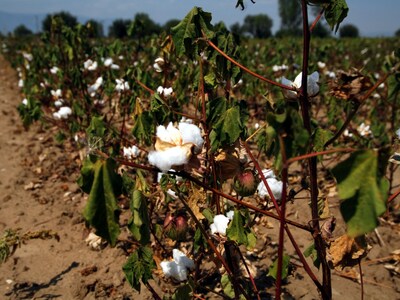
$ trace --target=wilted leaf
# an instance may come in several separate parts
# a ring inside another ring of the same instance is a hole
[[[140,247],[136,251],[132,253],[125,265],[123,266],[123,270],[127,280],[131,286],[139,292],[140,292],[140,282],[147,283],[152,277],[152,270],[156,268],[156,265],[153,259],[153,254],[151,248],[147,247]]]
[[[132,197],[130,207],[132,214],[132,216],[128,224],[128,227],[132,234],[135,240],[139,241],[142,245],[146,245],[150,240],[150,227],[146,199],[143,195],[141,191],[137,190],[133,190]]]
[[[361,74],[361,72],[355,69],[351,72],[338,71],[336,80],[331,84],[331,94],[336,97],[345,100],[353,99],[359,101],[361,100],[365,92],[369,90],[373,86],[369,78]]]
[[[212,18],[211,13],[205,12],[199,7],[194,7],[185,17],[180,23],[171,29],[172,34],[174,43],[176,48],[177,55],[180,56],[184,53],[190,57],[192,56],[195,48],[195,40],[203,37],[203,32],[208,38],[212,38],[214,34],[211,23]]]
[[[83,216],[87,222],[96,229],[96,234],[109,242],[111,246],[115,246],[118,236],[120,232],[118,220],[119,209],[117,203],[117,196],[121,192],[122,181],[120,177],[115,171],[115,164],[111,159],[103,160],[99,159],[94,163],[88,159],[88,162],[81,171],[84,178],[93,182],[83,182],[82,185],[86,190],[90,189],[88,201],[83,212]]]
[[[346,160],[335,167],[332,172],[336,179],[338,184],[338,193],[341,200],[341,212],[348,228],[348,235],[353,237],[358,236],[371,231],[377,227],[378,223],[378,217],[385,212],[386,208],[385,202],[388,190],[388,181],[382,176],[380,176],[378,168],[378,155],[375,151],[369,150],[354,153]]]
[[[353,266],[359,263],[360,259],[361,259],[367,255],[370,248],[368,244],[364,235],[354,238],[347,235],[342,235],[336,239],[331,243],[327,252],[327,259],[333,268],[339,267],[342,269],[347,266]]]

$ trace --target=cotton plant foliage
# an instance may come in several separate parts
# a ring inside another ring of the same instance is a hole
[[[187,164],[194,153],[200,153],[204,142],[202,137],[200,128],[195,125],[184,122],[180,122],[177,129],[171,121],[167,127],[161,125],[157,127],[156,135],[157,139],[155,145],[155,151],[150,151],[148,158],[149,162],[164,172],[168,171],[174,166],[181,166]]]

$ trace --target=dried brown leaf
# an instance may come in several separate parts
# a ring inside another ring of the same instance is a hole
[[[369,78],[362,75],[359,70],[353,70],[353,72],[349,72],[339,71],[336,79],[331,85],[331,94],[336,97],[345,100],[353,99],[359,101],[361,101],[364,93],[372,87],[372,84]]]
[[[361,236],[354,238],[350,237],[346,234],[337,238],[330,243],[327,255],[327,259],[333,268],[338,268],[342,269],[347,266],[353,266],[358,264],[359,260],[366,256],[369,251],[371,247],[367,243],[365,236]]]

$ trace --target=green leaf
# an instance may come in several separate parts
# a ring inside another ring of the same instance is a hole
[[[224,294],[233,299],[234,297],[236,300],[235,295],[235,290],[233,285],[228,275],[227,274],[223,274],[221,278],[221,286],[224,292]],[[242,295],[240,295],[238,299],[242,300],[243,299],[247,299]]]
[[[199,249],[206,248],[207,246],[207,242],[204,237],[200,229],[198,227],[195,232],[194,239],[194,243],[193,248],[194,246],[194,252],[197,253],[198,253]]]
[[[338,29],[340,24],[347,16],[349,9],[347,5],[346,0],[333,0],[328,4],[324,5],[325,9],[325,18],[333,31],[335,27],[335,33],[336,33]]]
[[[89,161],[82,171],[86,180],[92,179],[92,183],[90,188],[90,192],[88,201],[83,212],[84,217],[87,222],[96,229],[96,234],[108,241],[111,246],[115,246],[118,236],[120,232],[118,220],[119,209],[117,203],[117,197],[121,190],[121,178],[115,171],[115,163],[111,159],[103,160],[99,159],[94,164],[93,161]],[[89,188],[89,181],[82,183],[87,191]]]
[[[281,279],[283,280],[287,278],[289,269],[290,260],[290,256],[286,254],[284,254],[282,260],[282,274]],[[276,281],[278,273],[278,258],[277,258],[269,269],[267,276],[270,276],[273,277]]]
[[[240,108],[237,104],[225,111],[220,118],[217,123],[213,126],[213,130],[216,133],[215,138],[223,145],[230,145],[237,141],[240,136],[244,130],[244,127],[241,118]]]
[[[313,260],[313,264],[318,270],[320,266],[320,261],[318,257],[318,254],[315,248],[315,244],[313,242],[303,253],[305,257],[311,257],[311,259]]]
[[[132,234],[135,240],[139,241],[143,245],[147,245],[150,241],[150,229],[148,213],[146,200],[141,191],[137,190],[133,190],[132,197],[130,205],[131,213],[132,211],[132,216],[128,223],[128,227]]]
[[[364,234],[373,230],[378,226],[378,217],[386,211],[386,201],[388,189],[388,181],[379,173],[378,164],[378,155],[375,151],[367,150],[351,154],[349,158],[335,167],[332,172],[337,181],[339,194],[341,201],[341,212],[348,228],[348,236],[355,237]]]
[[[209,208],[205,208],[202,212],[202,213],[211,225],[212,222],[213,224],[213,220],[214,216],[212,212]]]
[[[212,38],[214,35],[213,28],[211,24],[211,20],[212,18],[211,13],[204,12],[200,7],[194,7],[185,17],[180,23],[171,29],[174,45],[175,43],[176,51],[178,56],[185,54],[191,58],[195,50],[195,42],[198,38],[202,38],[204,33],[208,38]]]
[[[152,279],[152,270],[156,268],[156,265],[153,259],[153,254],[151,248],[147,247],[139,247],[136,252],[132,253],[125,265],[123,267],[123,271],[125,275],[127,280],[131,286],[139,292],[140,292],[141,281],[146,284],[148,280]]]
[[[105,131],[106,131],[106,127],[103,120],[103,117],[97,117],[95,116],[93,117],[92,118],[89,126],[86,130],[87,134],[90,136],[104,137]]]
[[[152,143],[152,139],[154,132],[153,120],[153,116],[150,112],[146,111],[136,116],[134,126],[132,130],[132,134],[140,141],[145,143],[145,144],[149,145]]]
[[[177,288],[173,295],[172,295],[171,299],[174,300],[188,299],[192,299],[193,288],[189,282]]]
[[[242,244],[249,248],[254,248],[256,243],[256,238],[254,234],[246,224],[246,219],[240,211],[235,210],[233,218],[230,222],[228,227],[226,231],[226,234],[229,239],[234,241],[238,243],[238,244]]]
[[[327,141],[331,138],[333,137],[333,135],[331,131],[326,129],[321,129],[323,128],[318,127],[315,131],[313,135],[313,139],[314,151],[316,151],[316,152],[324,150],[324,146]]]

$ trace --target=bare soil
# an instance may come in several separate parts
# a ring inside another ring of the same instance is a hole
[[[16,108],[22,100],[17,87],[17,75],[1,55],[0,58],[0,236],[7,229],[19,229],[21,233],[49,230],[59,236],[59,240],[54,238],[34,239],[22,244],[6,262],[0,265],[0,299],[152,299],[151,293],[143,286],[140,294],[130,288],[121,269],[128,255],[121,247],[107,247],[99,251],[92,250],[86,245],[85,240],[89,233],[81,214],[87,198],[75,183],[79,175],[80,156],[69,143],[57,144],[53,138],[55,133],[53,128],[43,128],[43,124],[36,124],[27,131],[22,126]],[[400,273],[390,272],[384,265],[396,263],[391,257],[391,252],[400,248],[400,227],[397,222],[383,222],[376,233],[369,234],[368,239],[373,248],[362,265],[364,288],[364,299],[400,299]],[[249,260],[258,271],[256,280],[272,295],[274,290],[272,282],[266,279],[266,274],[277,250],[276,242],[278,224],[274,221],[262,218],[257,228],[259,239],[257,247],[268,247],[268,250],[255,260],[255,253],[248,256]],[[361,287],[358,266],[341,272],[332,271],[333,299],[361,299]],[[300,262],[293,261],[297,266],[284,285],[285,299],[320,299],[315,286],[300,266]],[[310,219],[306,212],[307,203],[289,203],[289,214],[292,219],[299,222]],[[154,276],[156,280],[149,282],[161,297],[176,286],[159,276]],[[292,231],[303,250],[311,243],[311,237],[304,237],[304,233]],[[343,222],[338,220],[338,229],[334,232],[336,236],[344,232]],[[294,253],[289,241],[286,241],[288,255]],[[337,203],[331,203],[332,209],[337,209]],[[264,293],[263,300],[272,298]]]

